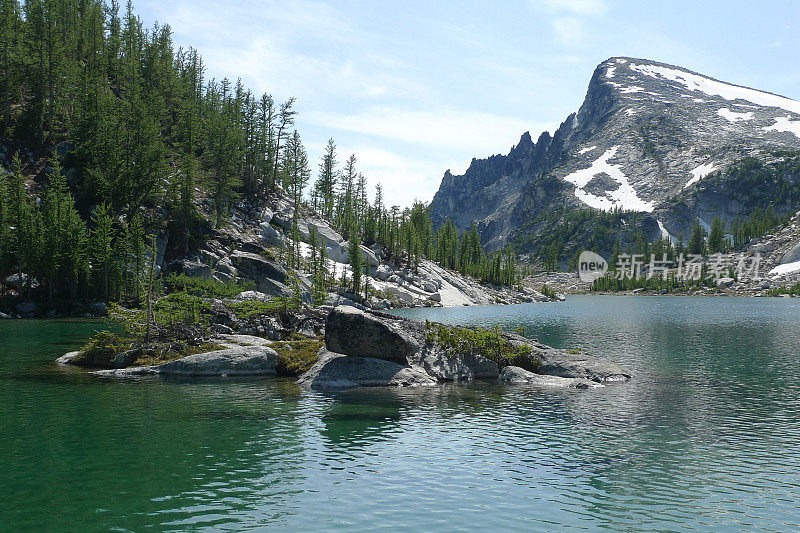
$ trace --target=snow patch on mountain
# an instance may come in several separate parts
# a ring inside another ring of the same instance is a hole
[[[621,165],[613,165],[608,162],[615,155],[621,146],[614,146],[605,152],[587,168],[576,171],[564,177],[565,180],[576,185],[575,196],[585,204],[598,209],[609,211],[615,208],[651,212],[654,207],[653,203],[642,200],[638,195],[626,176],[621,169]],[[593,178],[600,174],[606,174],[620,186],[616,190],[606,191],[605,196],[599,196],[589,192],[584,189]]]
[[[778,117],[773,120],[775,120],[775,124],[771,126],[763,128],[764,131],[770,131],[787,132],[792,133],[800,139],[800,121],[794,120],[794,121],[789,117]]]
[[[730,110],[730,109],[726,107],[718,110],[717,114],[732,123],[750,120],[754,118],[754,112],[735,112]]]
[[[597,146],[595,145],[590,147],[581,149],[578,153],[580,154],[584,154],[593,150],[597,148]]]
[[[716,165],[713,163],[706,163],[702,164],[690,171],[692,177],[684,186],[685,189],[697,182],[704,177],[717,169]]]
[[[775,277],[795,272],[800,271],[800,261],[796,261],[790,263],[779,265],[769,271],[768,275]]]
[[[699,75],[680,70],[657,65],[631,64],[631,69],[654,78],[661,77],[681,84],[691,91],[698,91],[711,96],[719,96],[727,100],[745,100],[763,106],[780,108],[800,115],[800,102],[781,96],[748,88],[725,83]]]
[[[609,78],[613,78],[616,67],[614,66],[610,66],[607,68],[606,75]]]
[[[658,225],[662,239],[668,240],[672,242],[673,244],[677,243],[677,239],[670,234],[661,220],[657,220]]]

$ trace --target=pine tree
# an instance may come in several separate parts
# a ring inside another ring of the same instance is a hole
[[[695,219],[691,232],[688,245],[688,253],[690,254],[705,255],[705,232],[701,226],[698,219]]]
[[[280,153],[282,137],[286,129],[294,124],[295,116],[298,113],[292,108],[295,102],[295,98],[290,98],[280,106],[277,118],[278,123],[276,127],[275,142],[275,160],[273,166],[273,174],[271,182],[271,189],[274,189],[278,183],[277,174],[279,166],[278,159]]]
[[[332,138],[328,140],[325,151],[319,166],[319,175],[317,185],[321,202],[321,213],[330,221],[333,217],[333,210],[335,202],[335,195],[338,178],[336,146]]]
[[[351,231],[351,235],[349,245],[349,261],[352,272],[352,292],[355,294],[359,294],[360,290],[364,265],[357,231]]]
[[[235,174],[238,165],[239,155],[237,138],[231,115],[232,111],[229,93],[228,80],[223,80],[223,84],[210,83],[208,96],[211,116],[207,128],[207,151],[205,155],[206,165],[210,173],[209,178],[212,199],[216,217],[216,227],[222,227],[223,218],[232,201],[239,196],[235,189],[241,184]]]
[[[98,296],[107,300],[111,292],[109,284],[112,278],[114,266],[114,253],[113,244],[115,233],[113,225],[114,219],[107,204],[102,203],[94,211],[91,216],[93,227],[91,235],[92,269],[97,281]]]
[[[712,222],[708,239],[708,246],[709,252],[713,254],[715,253],[724,251],[724,225],[719,216],[715,216]]]

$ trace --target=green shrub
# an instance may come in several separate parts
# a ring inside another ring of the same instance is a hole
[[[210,323],[211,303],[201,297],[182,292],[175,292],[157,300],[153,306],[153,317],[156,325],[161,328],[168,328],[177,324],[182,324],[206,329]]]
[[[82,348],[79,354],[72,362],[77,365],[91,367],[110,367],[111,363],[119,353],[121,353],[128,348],[128,344],[122,339],[112,332],[105,331],[95,334]]]
[[[166,287],[168,292],[185,292],[194,296],[209,298],[233,298],[242,292],[250,289],[254,286],[253,282],[248,280],[244,282],[240,283],[234,281],[222,282],[215,280],[189,276],[185,274],[173,274],[167,276],[164,281]]]
[[[173,343],[160,344],[156,348],[144,351],[137,358],[132,366],[147,366],[163,364],[175,360],[197,354],[224,349],[225,347],[214,343],[208,342],[198,345],[194,345],[183,342],[171,342]]]
[[[318,353],[324,342],[318,339],[302,339],[304,340],[282,341],[272,343],[271,346],[279,355],[279,360],[276,369],[278,375],[285,376],[297,376],[309,370],[318,360]]]
[[[790,286],[784,286],[777,288],[771,289],[766,293],[770,296],[776,296],[785,295],[800,296],[800,281]]]
[[[247,319],[257,316],[275,314],[280,311],[295,310],[299,309],[300,303],[295,299],[280,297],[276,297],[268,301],[252,300],[237,302],[230,302],[225,305],[241,319]]]

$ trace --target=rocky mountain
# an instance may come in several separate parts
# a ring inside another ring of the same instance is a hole
[[[613,238],[633,219],[648,237],[687,235],[696,216],[706,225],[718,214],[726,221],[750,215],[754,207],[772,205],[780,215],[796,210],[800,198],[793,191],[800,188],[800,168],[793,163],[800,146],[800,102],[777,95],[717,80],[683,68],[643,59],[614,57],[596,66],[582,107],[568,117],[552,135],[544,131],[535,142],[527,132],[507,155],[495,155],[485,159],[474,159],[463,176],[446,172],[430,207],[436,224],[450,218],[462,231],[475,222],[485,245],[494,250],[515,242],[523,251],[535,245],[568,212],[583,209],[615,213],[619,210],[638,212],[640,216],[621,215],[611,230]],[[572,238],[590,240],[599,230],[588,226]],[[762,184],[761,174],[768,170],[772,177]],[[755,185],[753,172],[761,176]]]

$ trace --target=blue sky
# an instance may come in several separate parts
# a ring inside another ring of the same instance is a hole
[[[541,131],[553,129],[581,104],[591,74],[598,63],[611,56],[636,56],[678,65],[724,80],[800,99],[800,2],[793,0],[761,2],[741,1],[687,1],[657,2],[604,0],[386,1],[355,0],[336,2],[305,0],[282,1],[138,0],[134,5],[145,23],[168,22],[173,28],[175,45],[196,47],[204,57],[209,77],[241,79],[256,92],[270,92],[277,100],[297,96],[298,127],[315,165],[329,136],[336,140],[342,160],[354,152],[371,186],[381,181],[389,202],[408,206],[415,198],[429,202],[439,185],[445,169],[463,173],[472,158],[507,152],[526,130],[536,139]]]

